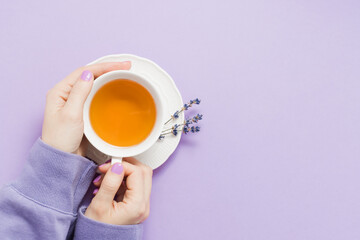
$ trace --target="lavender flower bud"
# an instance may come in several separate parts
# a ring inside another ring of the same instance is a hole
[[[175,136],[177,136],[178,132],[178,130],[174,129],[173,131],[172,129],[172,134]]]
[[[183,132],[186,134],[190,131],[188,126],[186,124],[183,128]]]
[[[179,111],[176,111],[172,116],[173,119],[175,119],[179,118]]]
[[[193,133],[198,132],[200,131],[200,127],[198,126],[194,127],[196,126],[192,126],[191,129],[192,134]]]

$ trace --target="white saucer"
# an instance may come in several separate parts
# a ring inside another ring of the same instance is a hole
[[[171,77],[160,67],[155,63],[148,59],[129,54],[117,54],[115,55],[110,55],[102,57],[88,64],[92,64],[104,62],[112,62],[131,61],[132,65],[130,71],[134,72],[143,76],[156,84],[165,102],[165,111],[168,117],[163,120],[167,121],[175,111],[179,110],[184,105],[180,93]],[[177,136],[169,135],[164,140],[159,140],[149,149],[143,153],[134,157],[138,160],[154,169],[155,169],[162,165],[174,151],[179,144],[182,132],[180,130]],[[90,144],[88,150],[87,148],[86,156],[99,164],[101,164],[110,159],[110,157],[102,153]],[[180,123],[184,121],[184,112],[180,112],[178,120],[174,121],[170,121],[166,126],[165,124],[164,129],[169,129],[174,123]]]

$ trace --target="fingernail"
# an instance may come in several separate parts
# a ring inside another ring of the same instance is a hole
[[[93,192],[93,194],[96,194],[99,190],[97,187]]]
[[[123,171],[123,167],[120,163],[116,163],[112,166],[111,171],[114,173],[120,175]]]
[[[97,176],[93,181],[93,183],[94,183],[98,182],[101,178],[101,175]]]
[[[104,166],[108,163],[104,163],[104,164],[99,165],[99,168]]]
[[[101,167],[102,167],[106,165],[110,162],[111,162],[111,159],[108,160],[104,163],[98,166]]]
[[[93,76],[92,72],[88,71],[90,70],[87,70],[83,71],[83,72],[81,76],[81,79],[85,81],[89,81],[91,80]]]

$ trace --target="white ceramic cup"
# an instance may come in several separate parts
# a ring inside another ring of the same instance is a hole
[[[102,75],[95,80],[91,91],[84,105],[83,117],[84,121],[84,132],[86,137],[93,146],[103,153],[111,157],[111,164],[117,162],[121,162],[123,157],[130,157],[142,153],[148,149],[156,142],[162,131],[164,123],[164,105],[159,92],[156,86],[144,77],[138,74],[124,70],[117,70]],[[100,138],[92,128],[89,116],[89,111],[92,100],[97,91],[105,84],[117,79],[125,79],[133,81],[145,87],[152,96],[155,103],[156,111],[156,119],[152,130],[146,139],[139,144],[127,147],[122,147],[109,144]]]

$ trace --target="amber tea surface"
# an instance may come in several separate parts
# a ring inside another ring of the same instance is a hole
[[[125,79],[118,79],[110,82],[101,87],[94,96],[90,105],[90,109],[89,114],[91,126],[99,137],[109,144],[122,147],[132,146],[140,143],[148,137],[154,126],[156,118],[156,109],[154,100],[148,90],[141,85],[133,81]]]

